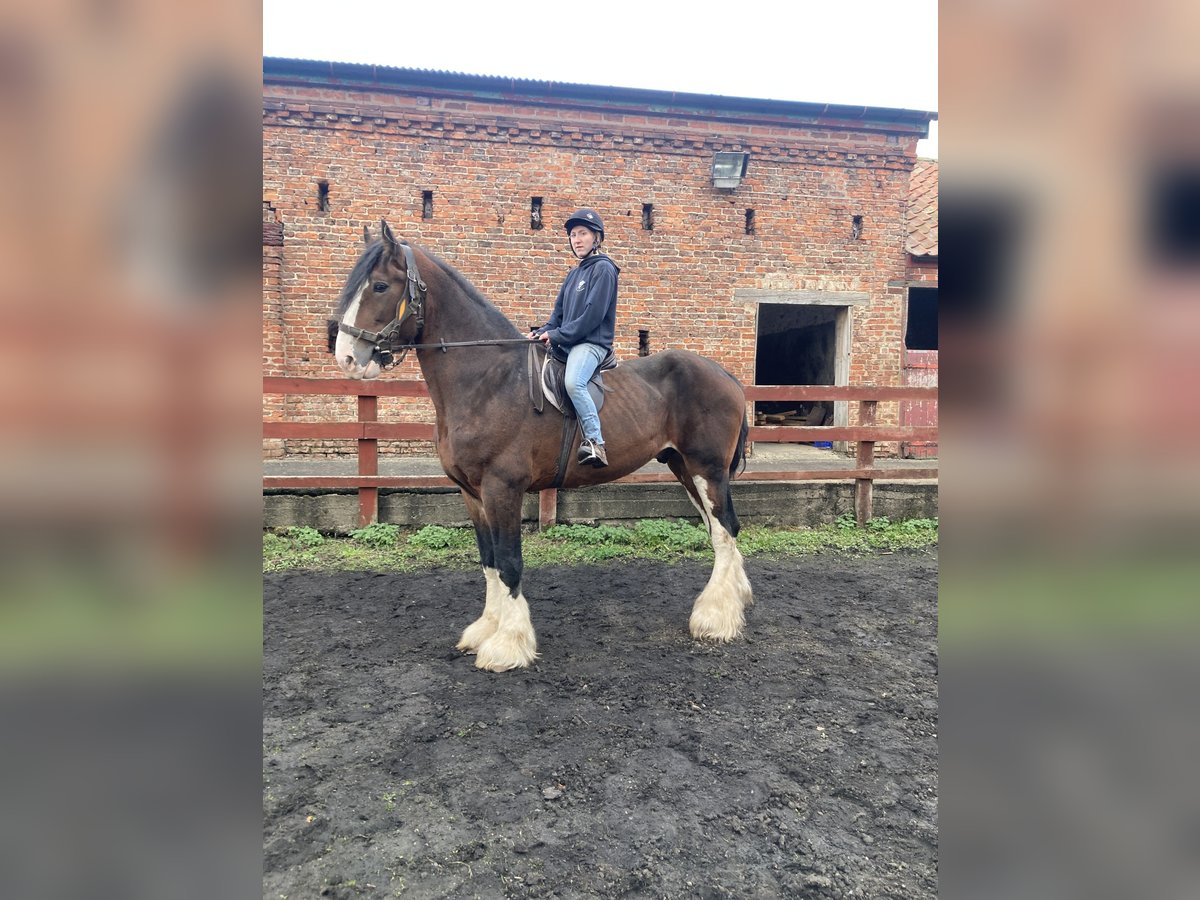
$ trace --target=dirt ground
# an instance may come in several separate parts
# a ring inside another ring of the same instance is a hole
[[[524,583],[542,657],[528,670],[486,675],[453,647],[462,629],[481,611],[484,585],[481,572],[442,570],[415,575],[282,573],[265,577],[264,741],[264,898],[368,897],[921,898],[937,895],[937,555],[932,550],[855,559],[829,555],[746,562],[756,597],[744,640],[724,646],[698,645],[685,632],[691,601],[707,580],[709,563],[616,562],[597,567],[527,569]]]

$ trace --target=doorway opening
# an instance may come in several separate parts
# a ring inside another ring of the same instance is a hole
[[[832,385],[844,383],[846,365],[838,365],[847,345],[847,309],[841,305],[759,304],[758,313],[755,383],[761,385]],[[834,401],[757,401],[755,405],[755,423],[766,425],[828,425],[837,421]]]

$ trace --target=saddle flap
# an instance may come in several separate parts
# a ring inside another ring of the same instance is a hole
[[[565,379],[565,364],[548,352],[543,363],[541,382],[545,398],[557,409],[561,412],[573,411],[573,405],[566,390]],[[603,384],[602,371],[617,367],[616,355],[610,350],[605,359],[597,369],[588,383],[588,391],[598,411],[603,407],[604,393],[611,390]]]

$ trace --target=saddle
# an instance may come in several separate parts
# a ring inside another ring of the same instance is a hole
[[[563,439],[553,487],[558,488],[564,478],[568,460],[579,427],[578,418],[565,386],[565,373],[566,363],[552,352],[546,352],[539,342],[531,342],[528,356],[531,400],[536,411],[541,414],[544,409],[543,401],[547,401],[564,415]],[[619,362],[611,348],[590,379],[587,388],[598,412],[603,406],[605,393],[612,390],[603,384],[602,372],[616,368]],[[538,353],[545,355],[539,364]]]

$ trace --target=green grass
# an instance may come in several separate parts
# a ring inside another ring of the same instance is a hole
[[[392,525],[373,525],[344,537],[325,536],[303,527],[263,533],[263,572],[299,569],[323,571],[354,570],[412,571],[433,567],[475,567],[479,562],[473,529],[429,525],[415,531]],[[705,528],[680,520],[643,520],[632,526],[596,525],[562,525],[523,535],[523,553],[526,566],[598,563],[614,559],[712,559],[712,551]],[[919,519],[893,523],[882,517],[859,529],[850,517],[844,517],[835,524],[811,528],[744,527],[737,541],[744,556],[789,556],[819,553],[863,554],[930,547],[938,544],[937,520]]]

